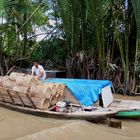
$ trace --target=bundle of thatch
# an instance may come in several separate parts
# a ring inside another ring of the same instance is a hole
[[[45,110],[49,108],[50,107],[50,103],[49,99],[45,98],[38,98],[32,97],[32,101],[34,102],[37,109],[41,109]]]
[[[10,95],[9,97],[9,89],[1,87],[0,88],[0,97],[1,95],[0,101],[8,102],[9,103],[13,103],[13,101],[11,97]]]
[[[10,78],[12,81],[16,81],[17,78],[21,78],[25,76],[27,74],[15,72],[13,72],[10,74]]]
[[[11,72],[10,77],[13,81],[14,79],[16,84],[14,87],[12,92],[11,90],[11,95],[14,95],[14,98],[13,98],[15,102],[15,104],[22,105],[30,107],[34,107],[34,105],[37,109],[38,107],[39,101],[35,100],[34,101],[32,97],[30,97],[30,90],[31,86],[37,87],[35,86],[41,82],[34,76],[29,75],[21,73],[14,73],[16,72],[12,73]],[[40,99],[40,102],[44,105],[42,102],[44,102],[44,99]],[[42,109],[44,108],[42,105]],[[41,110],[41,105],[40,108]]]
[[[57,103],[55,102],[62,100],[65,88],[65,85],[61,84],[51,83],[41,83],[36,86],[32,86],[30,90],[30,96],[33,97],[38,97],[38,98],[42,97],[46,98],[50,100],[50,104],[53,106]]]
[[[28,75],[24,75],[26,76],[18,77],[16,80],[16,85],[18,86],[22,86],[29,87],[39,84],[39,80],[34,76]]]
[[[64,93],[65,89],[65,85],[64,84],[52,83],[43,83],[40,81],[34,76],[29,75],[22,73],[20,73],[14,72],[9,75],[11,76],[0,77],[0,101],[2,101],[10,103],[24,106],[33,107],[40,109],[47,109],[51,106],[54,106],[58,100],[59,101],[62,100]]]
[[[13,88],[13,91],[24,94],[26,94],[30,92],[30,88],[29,87],[19,86],[15,85]]]
[[[39,83],[41,84],[35,85],[37,86],[32,86],[30,90],[30,96],[33,97],[40,97],[49,98],[52,90],[51,89],[51,88],[46,85],[48,84]]]
[[[28,98],[27,93],[28,95],[30,91],[30,87],[32,84],[37,84],[38,82],[36,78],[37,77],[35,77],[21,73],[14,72],[9,75],[11,76],[8,76],[0,77],[0,93],[1,97],[0,99],[3,101],[12,103],[21,105],[25,105],[25,106],[29,104],[29,102],[31,103],[30,101],[28,102],[29,99]],[[34,81],[36,82],[32,82],[33,81]]]
[[[15,86],[15,82],[11,81],[10,78],[7,78],[3,80],[3,87],[6,88],[11,89]]]
[[[11,81],[9,76],[3,76],[5,77],[0,77],[0,101],[4,101],[9,103],[13,103],[13,101],[10,95],[9,94],[9,89],[11,89],[15,86],[15,82]]]

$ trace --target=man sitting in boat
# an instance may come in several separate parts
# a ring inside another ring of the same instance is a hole
[[[37,79],[44,80],[46,79],[46,73],[42,65],[39,65],[38,61],[36,60],[34,60],[33,63],[32,71],[31,75],[37,76],[39,78]]]

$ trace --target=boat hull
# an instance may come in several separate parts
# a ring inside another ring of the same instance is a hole
[[[135,111],[122,111],[118,112],[115,116],[117,118],[131,119],[140,119],[140,110],[135,110],[137,111],[133,110]]]
[[[140,119],[140,103],[139,101],[129,100],[123,100],[118,99],[114,100],[114,102],[110,105],[110,109],[115,110],[113,109],[118,109],[118,113],[116,113],[115,118],[131,119],[138,119],[136,118]]]
[[[118,112],[114,111],[109,110],[111,111],[96,112],[92,111],[94,112],[83,112],[85,111],[78,113],[79,112],[75,113],[66,113],[50,111],[45,111],[37,109],[34,109],[26,107],[19,106],[4,102],[1,102],[0,100],[0,107],[2,107],[12,110],[17,111],[23,113],[29,114],[41,117],[51,118],[62,119],[66,119],[70,120],[72,119],[76,120],[74,119],[85,120],[95,122],[99,122],[111,117],[116,116],[114,115]]]

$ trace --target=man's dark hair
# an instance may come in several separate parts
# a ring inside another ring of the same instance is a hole
[[[37,60],[33,60],[33,63],[36,63],[34,62],[39,63],[39,61]]]

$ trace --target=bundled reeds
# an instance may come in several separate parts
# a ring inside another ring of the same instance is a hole
[[[13,73],[10,74],[10,76],[0,77],[0,101],[2,101],[7,102],[12,104],[25,106],[45,110],[49,108],[50,106],[54,106],[57,102],[57,101],[61,101],[64,95],[64,93],[65,85],[61,84],[53,83],[43,83],[36,78],[35,76],[27,75],[26,74],[13,72]]]

